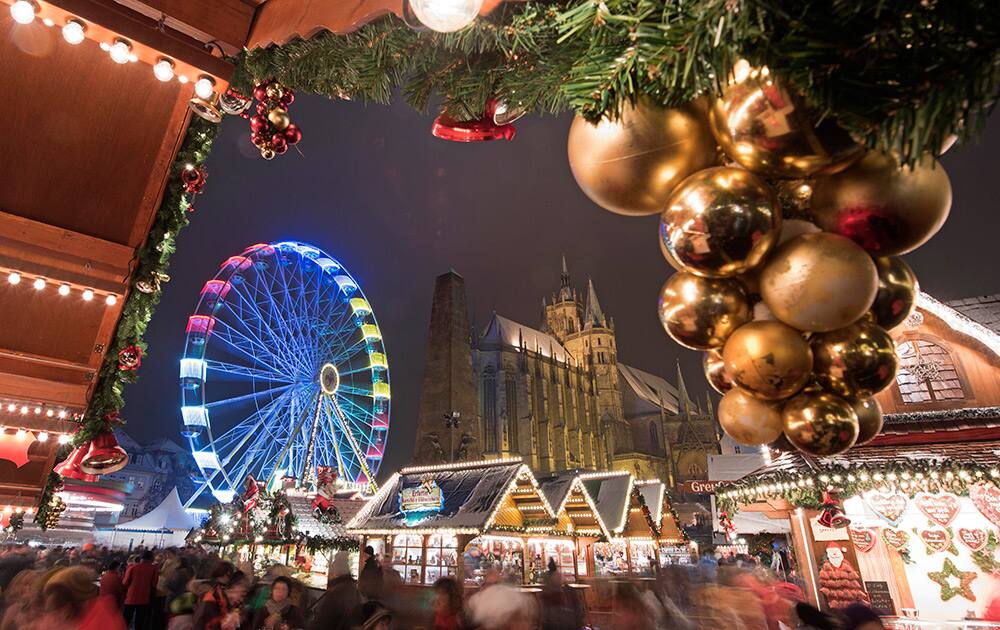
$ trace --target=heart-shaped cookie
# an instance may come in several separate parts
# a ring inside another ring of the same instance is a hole
[[[903,495],[899,493],[880,493],[876,492],[869,495],[866,500],[871,509],[881,517],[894,526],[897,525],[907,506],[907,498]]]
[[[957,537],[959,541],[972,551],[978,551],[984,548],[988,540],[988,534],[986,530],[974,528],[958,528]]]
[[[875,545],[876,539],[871,529],[861,529],[849,528],[849,535],[856,549],[862,553],[866,553],[872,550]]]
[[[939,494],[935,495],[924,493],[919,493],[915,499],[915,503],[919,510],[933,522],[943,527],[948,527],[957,515],[960,508],[958,499],[955,495],[949,494]]]
[[[887,545],[898,551],[901,551],[907,547],[909,539],[909,535],[906,531],[889,528],[884,528],[882,531],[883,538]]]
[[[970,487],[969,491],[971,500],[983,516],[995,525],[1000,527],[1000,488],[993,484],[989,483],[978,483]]]
[[[937,529],[920,530],[919,535],[927,547],[930,553],[936,553],[944,551],[951,546],[951,535],[948,529]]]

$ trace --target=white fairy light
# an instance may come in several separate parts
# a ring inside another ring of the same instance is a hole
[[[167,82],[173,79],[174,75],[174,63],[170,60],[166,58],[160,58],[153,66],[154,75],[160,82]]]
[[[24,25],[29,24],[35,19],[37,10],[37,5],[33,2],[29,0],[16,0],[10,7],[10,13],[15,22]]]
[[[124,64],[130,62],[131,50],[131,45],[128,41],[121,39],[117,39],[109,46],[108,51],[111,58],[116,64]]]
[[[105,303],[109,306],[114,306],[117,302],[117,298],[114,294],[109,294],[105,299]]]
[[[202,76],[195,82],[194,91],[196,96],[204,100],[210,100],[214,92],[214,82],[210,77]]]
[[[62,34],[65,41],[73,46],[81,43],[85,40],[85,26],[81,21],[73,19],[69,19],[62,29]]]
[[[71,288],[68,284],[60,284],[58,291],[59,295],[65,296],[70,294]]]
[[[85,289],[82,293],[82,299],[85,301],[90,301],[94,298],[94,294],[93,290],[89,289]]]
[[[33,285],[34,289],[38,290],[42,290],[46,287],[46,282],[44,278],[39,277],[34,280]]]

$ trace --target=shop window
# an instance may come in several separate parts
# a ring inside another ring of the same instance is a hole
[[[934,342],[922,338],[901,342],[897,347],[897,354],[899,358],[899,367],[896,378],[902,402],[908,404],[915,404],[938,401],[962,400],[967,397],[955,363],[946,349]]]
[[[524,560],[523,544],[519,539],[499,537],[484,536],[473,539],[466,547],[463,554],[464,578],[466,582],[481,584],[487,572],[491,569],[497,570],[505,577],[509,578],[516,583],[521,583]]]
[[[629,540],[632,568],[632,573],[650,576],[654,575],[656,564],[656,543],[652,540]]]
[[[394,538],[392,554],[393,569],[400,575],[405,582],[419,584],[421,580],[423,545],[423,536],[414,534],[400,534]]]
[[[541,539],[529,541],[528,550],[529,555],[527,576],[532,583],[541,583],[548,569],[549,560],[554,561],[557,569],[562,575],[564,581],[574,581],[575,577],[574,566],[573,543],[569,541]]]
[[[625,541],[619,539],[611,542],[596,543],[594,545],[595,571],[597,576],[606,576],[623,575],[628,573],[628,569],[626,545]]]
[[[455,535],[434,534],[428,537],[427,560],[424,583],[432,586],[440,577],[455,577],[457,569],[457,539]]]

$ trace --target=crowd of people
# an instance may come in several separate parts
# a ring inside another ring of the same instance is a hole
[[[429,589],[405,586],[397,573],[382,566],[371,547],[364,550],[357,580],[352,574],[348,554],[342,550],[333,555],[326,592],[307,588],[283,565],[272,565],[261,576],[208,550],[197,547],[121,551],[93,545],[48,548],[8,545],[0,551],[0,630],[68,629],[73,630],[580,630],[584,629],[629,630],[677,629],[780,630],[799,627],[826,630],[876,630],[883,627],[877,615],[860,603],[835,613],[824,613],[803,603],[802,589],[753,564],[666,566],[654,579],[634,580],[623,579],[589,585],[610,594],[602,610],[588,604],[585,589],[565,584],[553,562],[537,589],[507,582],[499,572],[487,572],[483,583],[471,589],[452,578],[441,578]]]

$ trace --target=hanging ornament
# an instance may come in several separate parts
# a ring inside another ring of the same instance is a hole
[[[230,115],[238,115],[242,117],[246,117],[248,111],[253,101],[231,87],[226,92],[219,97],[219,109],[224,113]]]
[[[867,253],[848,239],[835,234],[816,233],[801,235],[780,246],[765,264],[760,274],[760,290],[765,303],[779,320],[799,330],[817,332],[824,332],[842,328],[859,319],[871,306],[877,293],[878,277],[875,264]]]
[[[294,91],[273,80],[257,83],[252,94],[258,101],[254,115],[248,117],[251,131],[250,140],[258,149],[264,159],[269,160],[286,152],[289,146],[297,144],[302,138],[302,133],[298,126],[291,122],[288,109],[294,99]]]
[[[200,194],[202,191],[207,179],[207,172],[202,166],[187,165],[181,172],[181,179],[184,185],[184,192],[191,194]]]
[[[128,463],[128,454],[118,443],[113,433],[109,430],[99,434],[86,445],[80,447],[80,451],[86,449],[86,453],[80,461],[80,469],[85,473],[93,475],[102,475],[117,472],[124,468]]]
[[[817,520],[821,525],[836,529],[847,527],[852,522],[843,513],[842,505],[836,495],[833,491],[824,491],[821,512]]]
[[[914,273],[907,263],[901,257],[881,257],[875,259],[878,276],[878,288],[876,297],[871,309],[877,323],[886,330],[891,329],[905,321],[913,310],[919,290],[917,279]]]
[[[658,306],[659,318],[666,332],[678,343],[686,347],[705,350],[722,347],[729,335],[750,319],[750,312],[745,291],[742,285],[735,280],[719,278],[703,278],[690,273],[678,272],[669,278],[661,290]]]
[[[777,242],[780,233],[781,217],[777,199],[765,182],[745,170],[725,167],[703,169],[684,180],[671,195],[661,216],[660,237],[663,248],[685,271],[709,277],[727,277],[742,273],[758,265]]]
[[[760,399],[774,401],[792,396],[806,384],[811,375],[813,361],[812,352],[808,344],[799,332],[777,321],[754,321],[741,326],[726,341],[723,351],[726,373],[733,384]]]
[[[762,401],[735,387],[723,396],[718,408],[718,417],[720,425],[727,435],[740,444],[758,446],[773,442],[782,434],[783,426],[779,409],[775,404]]]
[[[854,446],[859,446],[868,443],[880,434],[883,424],[883,413],[880,405],[875,398],[862,398],[851,403],[858,418],[859,426],[858,438]]]
[[[527,113],[527,109],[519,102],[512,104],[506,99],[492,98],[487,101],[486,108],[486,112],[492,119],[495,124],[500,125],[511,124],[517,121]]]
[[[809,211],[813,189],[811,179],[794,179],[792,180],[779,180],[771,182],[777,194],[784,218],[810,220]]]
[[[268,121],[279,131],[284,131],[290,123],[290,119],[286,110],[280,107],[276,107],[268,112]]]
[[[858,418],[850,403],[840,397],[824,392],[803,392],[786,402],[782,411],[785,434],[793,445],[801,451],[813,456],[824,457],[839,454],[849,449],[856,441],[859,431]]]
[[[874,255],[883,256],[904,254],[917,248],[937,233],[948,217],[952,200],[952,191],[949,178],[943,167],[928,156],[913,167],[901,167],[896,159],[883,153],[869,152],[860,161],[841,173],[817,178],[811,204],[811,212],[817,223],[825,230],[841,234],[853,240]]]
[[[869,397],[889,386],[895,379],[898,361],[893,340],[884,329],[865,319],[835,331],[813,335],[810,340],[814,358],[814,374],[817,380],[826,390],[844,397],[857,398]]]
[[[46,529],[51,529],[57,527],[61,516],[67,507],[63,499],[57,495],[53,495],[46,512],[45,523]],[[94,480],[96,481],[96,476]]]
[[[725,366],[721,351],[718,349],[706,351],[703,356],[703,370],[707,380],[712,387],[720,394],[725,394],[733,388],[733,383],[728,377],[725,372]]]
[[[618,120],[603,119],[595,125],[578,116],[573,120],[568,139],[568,154],[571,171],[578,185],[594,203],[612,212],[631,216],[661,213],[673,190],[688,176],[715,164],[717,160],[716,146],[708,126],[704,102],[698,101],[676,108],[664,108],[645,99],[634,105],[625,105]]]
[[[721,511],[719,514],[719,521],[720,525],[729,540],[735,539],[737,533],[736,528],[731,518],[726,511]]]
[[[221,122],[223,115],[219,108],[220,97],[217,93],[213,93],[208,99],[195,96],[189,100],[189,109],[201,118],[209,122],[217,124]]]
[[[77,447],[72,450],[68,457],[53,468],[53,471],[64,478],[72,479],[89,482],[96,482],[98,479],[97,475],[90,474],[82,470],[80,465],[87,450],[85,447]]]
[[[789,452],[798,452],[794,445],[790,442],[783,432],[779,437],[768,445],[768,448],[780,453]]]
[[[484,0],[404,0],[403,4],[405,20],[411,12],[425,27],[435,31],[444,33],[458,31],[470,25],[478,15]],[[407,21],[412,23],[412,19]]]
[[[130,344],[118,352],[118,366],[120,370],[127,371],[133,371],[138,369],[141,364],[142,350],[137,344]]]
[[[711,127],[716,138],[729,157],[743,167],[760,175],[783,178],[800,178],[824,172],[834,172],[844,168],[861,155],[864,148],[854,142],[847,133],[828,117],[816,125],[817,116],[808,110],[801,98],[771,75],[767,67],[754,68],[744,59],[736,64],[720,98],[715,101],[710,114]]]
[[[443,111],[435,120],[432,126],[431,132],[434,137],[455,142],[478,142],[502,139],[511,141],[517,132],[512,124],[497,124],[494,120],[492,115],[486,112],[477,120],[465,121],[458,121]]]
[[[950,558],[945,557],[941,571],[927,573],[928,578],[939,585],[941,589],[940,599],[944,602],[948,601],[956,596],[960,596],[970,601],[976,601],[976,597],[971,588],[971,584],[979,575],[974,572],[965,572],[959,571]],[[952,586],[949,579],[959,579],[959,586]]]
[[[148,279],[140,280],[135,283],[135,286],[138,291],[145,294],[151,294],[161,292],[161,285],[170,281],[170,276],[160,272],[152,272]]]

